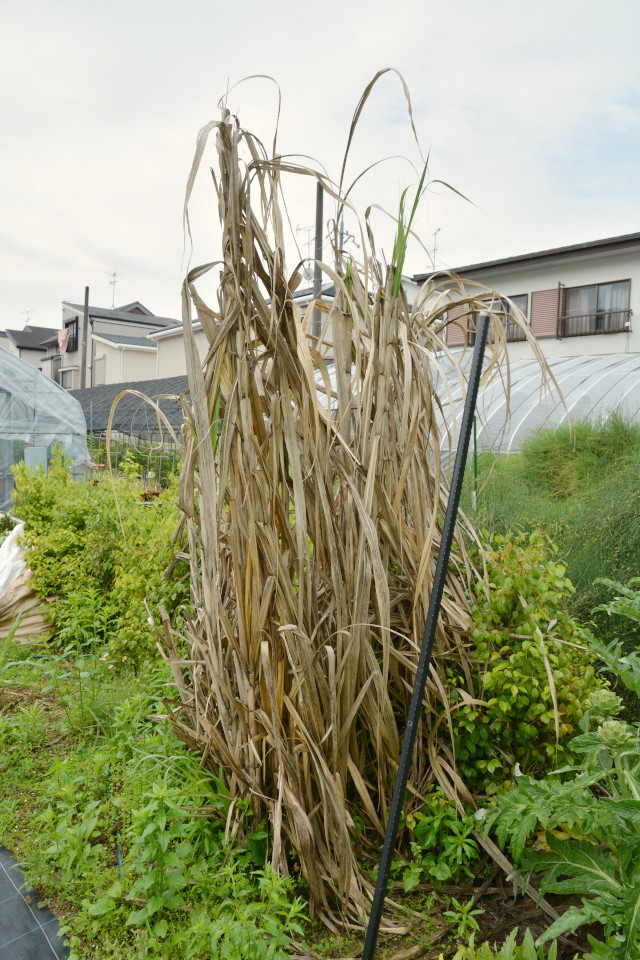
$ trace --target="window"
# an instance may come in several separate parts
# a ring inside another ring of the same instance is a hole
[[[528,294],[522,294],[518,295],[509,296],[508,301],[503,299],[503,307],[511,313],[514,312],[510,308],[509,300],[522,314],[526,319],[528,311]]]
[[[66,389],[73,389],[73,370],[64,370],[66,371],[61,371],[59,375],[60,379],[60,386]]]
[[[503,299],[502,304],[503,310],[507,314],[506,321],[507,342],[523,341],[527,338],[521,326],[512,319],[515,307],[526,319],[528,310],[528,294],[512,295],[507,299]]]
[[[76,351],[78,348],[78,318],[77,316],[71,320],[65,322],[65,327],[69,332],[69,338],[67,348],[67,352]]]
[[[629,330],[631,313],[629,308],[630,296],[630,280],[566,288],[561,302],[558,332],[559,337],[579,336],[600,333],[611,333]]]
[[[485,301],[488,307],[501,314],[501,319],[506,328],[506,336],[507,342],[526,341],[526,335],[519,323],[512,319],[516,307],[525,318],[527,318],[528,304],[528,294],[510,296],[506,298],[492,298]],[[475,341],[475,319],[470,334],[469,342],[471,346]]]

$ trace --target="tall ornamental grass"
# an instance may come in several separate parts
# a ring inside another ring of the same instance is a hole
[[[452,277],[427,283],[411,308],[397,279],[413,216],[402,215],[392,263],[383,267],[368,219],[362,232],[362,263],[357,264],[336,248],[322,270],[336,284],[334,302],[322,305],[321,331],[311,324],[314,304],[303,314],[291,296],[303,280],[302,263],[289,273],[285,265],[281,181],[284,172],[321,179],[327,195],[345,204],[344,191],[317,172],[268,156],[260,142],[224,108],[220,119],[201,130],[187,191],[186,218],[194,181],[211,135],[218,163],[213,176],[223,237],[221,261],[190,269],[183,287],[183,316],[190,391],[180,492],[185,552],[190,558],[192,601],[184,635],[188,656],[181,661],[172,634],[166,642],[181,700],[170,709],[177,733],[214,769],[225,768],[231,796],[271,825],[271,864],[285,875],[296,861],[310,889],[311,907],[329,924],[363,921],[372,890],[371,871],[380,848],[433,577],[447,495],[439,442],[443,414],[432,386],[438,355],[463,377],[444,340],[447,321],[485,307],[486,290],[471,297]],[[470,682],[475,665],[469,649],[468,585],[475,577],[459,526],[445,589],[430,680],[410,778],[410,806],[418,805],[434,778],[448,791],[463,790],[449,746],[451,721],[442,664],[455,657]],[[495,313],[484,378],[492,377],[505,355],[504,317]],[[198,292],[198,279],[212,269],[220,272],[216,303],[207,303]],[[191,317],[194,308],[209,343],[204,363],[195,348]],[[373,82],[358,105],[350,139]],[[327,356],[335,361],[335,389],[331,382]]]

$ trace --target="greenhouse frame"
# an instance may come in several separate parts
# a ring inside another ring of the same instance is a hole
[[[55,382],[25,361],[0,348],[0,511],[10,509],[13,486],[12,467],[23,460],[27,466],[49,465],[54,447],[59,446],[70,459],[72,475],[77,479],[86,476],[88,455],[86,422],[80,404]]]

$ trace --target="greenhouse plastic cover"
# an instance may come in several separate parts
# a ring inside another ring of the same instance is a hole
[[[28,363],[0,348],[0,510],[9,506],[12,485],[11,466],[22,460],[31,465],[49,462],[54,445],[60,445],[72,462],[72,474],[77,477],[84,475],[88,458],[86,442],[86,423],[80,404],[55,382]]]
[[[546,380],[539,363],[535,358],[512,361],[509,366],[509,402],[507,407],[507,371],[480,388],[477,404],[477,446],[479,450],[490,450],[495,453],[517,451],[531,434],[543,427],[549,429],[582,421],[600,422],[615,412],[631,422],[640,422],[640,354],[612,354],[603,356],[584,356],[568,358],[547,358],[547,363],[557,387],[548,375]],[[448,411],[447,423],[460,423],[464,399],[456,382],[450,391],[447,404],[447,391],[443,384],[446,374],[442,370],[436,377],[436,388]],[[444,454],[449,446],[449,440],[444,430],[441,445]]]
[[[488,383],[480,387],[476,410],[476,441],[478,450],[490,450],[495,453],[517,451],[531,434],[542,427],[552,428],[585,420],[602,421],[615,411],[631,422],[640,422],[640,354],[613,354],[602,356],[585,356],[566,358],[546,358],[552,376],[544,374],[536,358],[514,360]],[[466,382],[461,382],[450,361],[444,355],[431,362],[433,385],[442,406],[440,420],[441,450],[444,464],[449,462],[454,451],[466,394]],[[456,358],[465,375],[470,368],[473,349]],[[332,389],[336,389],[335,370],[330,363],[328,368]],[[319,374],[317,378],[322,403],[326,404]],[[507,383],[510,397],[507,406]]]

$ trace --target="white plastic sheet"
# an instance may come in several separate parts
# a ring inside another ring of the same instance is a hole
[[[23,521],[17,521],[15,526],[0,545],[0,598],[17,577],[26,569],[26,563],[19,539],[23,535],[25,525]]]

